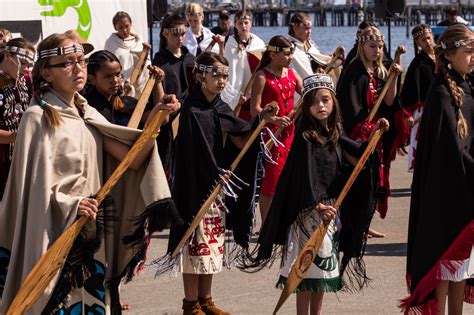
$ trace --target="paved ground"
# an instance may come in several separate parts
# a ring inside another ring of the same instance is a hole
[[[404,297],[407,293],[404,279],[405,269],[406,244],[411,177],[406,171],[407,160],[399,156],[393,165],[391,173],[392,191],[387,218],[382,220],[376,216],[373,221],[373,227],[386,233],[387,237],[383,239],[369,239],[365,259],[369,275],[373,280],[370,287],[366,289],[361,293],[350,294],[346,293],[330,294],[325,294],[323,310],[325,314],[396,314],[401,312],[397,307],[398,300]],[[213,287],[213,296],[217,304],[233,314],[271,314],[281,292],[274,287],[279,271],[276,263],[271,269],[267,269],[255,274],[246,274],[235,268],[223,272],[215,277]],[[140,314],[180,314],[183,291],[180,274],[162,276],[154,279],[152,268],[148,268],[130,284],[123,286],[123,300],[131,305],[131,310],[124,313],[125,315]],[[153,238],[149,258],[157,257],[162,254],[166,246],[167,233],[162,233]],[[278,314],[294,314],[296,309],[294,297],[290,297]],[[464,314],[474,314],[474,306],[465,304]]]

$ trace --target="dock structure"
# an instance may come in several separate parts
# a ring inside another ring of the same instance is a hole
[[[315,26],[356,26],[363,20],[371,20],[384,24],[388,20],[376,18],[375,14],[374,1],[363,1],[363,5],[355,1],[347,1],[351,4],[328,4],[332,1],[314,1],[311,6],[303,5],[292,7],[276,5],[252,5],[250,10],[253,15],[253,26],[287,26],[292,15],[296,12],[304,12],[311,16]],[[413,1],[406,1],[407,4],[402,15],[389,18],[396,25],[405,25],[412,26],[422,22],[431,25],[435,25],[445,19],[445,9],[449,6],[449,2],[438,4],[439,1],[424,1],[415,0]],[[458,14],[466,20],[471,22],[474,15],[474,0],[470,1],[458,1]],[[213,26],[217,24],[217,20],[220,9],[213,8],[211,6],[204,9],[205,13],[204,25],[209,26]],[[229,8],[230,13],[235,13],[238,9],[234,8]],[[424,2],[436,2],[436,4],[427,4]],[[318,3],[324,3],[322,6]]]

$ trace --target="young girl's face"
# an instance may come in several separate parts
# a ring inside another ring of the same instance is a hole
[[[185,33],[183,32],[181,33],[163,33],[163,34],[166,39],[167,46],[170,50],[174,50],[178,49],[182,47],[184,42],[184,37]],[[177,25],[173,25],[172,28],[179,28],[184,30],[184,26],[183,24],[179,24]]]
[[[64,55],[50,57],[48,63],[42,71],[42,75],[45,80],[50,83],[54,89],[64,95],[70,95],[82,90],[86,82],[87,76],[87,60],[82,52],[77,52]],[[66,39],[61,44],[61,48],[75,44],[79,44],[77,42],[70,39]]]
[[[120,89],[122,76],[121,75],[121,67],[120,63],[115,61],[111,62],[107,62],[102,65],[95,75],[89,75],[89,78],[98,91],[108,99],[112,96],[118,93],[119,89]]]
[[[306,19],[299,25],[297,25],[293,26],[294,36],[296,38],[300,40],[301,41],[305,41],[309,39],[311,34],[312,28],[312,23],[310,19]]]
[[[367,40],[363,45],[363,52],[366,59],[370,62],[374,62],[376,61],[382,56],[384,43],[381,41]]]
[[[416,40],[417,45],[422,49],[425,53],[430,54],[434,53],[433,46],[433,37],[432,33],[423,33],[423,35],[420,35]]]
[[[314,94],[311,106],[310,106],[309,110],[312,116],[316,119],[322,123],[326,123],[327,120],[333,110],[333,99],[331,94],[329,90],[325,89],[318,89],[316,93]]]
[[[452,55],[447,55],[446,57],[452,65],[453,69],[463,76],[469,74],[474,68],[474,43],[472,41],[471,44],[457,48]],[[468,39],[474,41],[474,36]]]
[[[203,20],[203,13],[201,12],[197,12],[193,13],[188,13],[186,14],[186,18],[191,28],[195,29],[201,27]]]
[[[239,19],[235,22],[235,26],[238,32],[238,34],[242,35],[244,34],[248,34],[250,31],[252,24],[251,20],[247,19]]]
[[[279,67],[289,67],[293,58],[293,53],[291,52],[283,52],[279,51],[281,52],[273,53],[273,57],[271,63],[276,66]]]
[[[131,34],[131,30],[132,24],[130,20],[130,19],[126,18],[121,18],[121,19],[117,21],[116,25],[114,25],[118,35],[123,39],[124,39],[128,38]]]
[[[217,94],[221,93],[228,81],[229,74],[215,73],[210,73],[206,72],[204,78],[205,88],[209,93],[213,94]],[[213,63],[213,67],[228,67],[223,64],[218,62]]]

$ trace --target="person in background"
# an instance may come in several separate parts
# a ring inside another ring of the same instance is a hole
[[[7,42],[11,39],[11,33],[9,30],[5,29],[0,29],[0,52],[3,51],[4,47],[5,47]]]
[[[7,179],[9,172],[16,136],[22,116],[27,109],[33,92],[31,87],[27,83],[25,76],[30,70],[34,63],[35,54],[35,50],[33,45],[22,38],[16,38],[9,41],[0,54],[0,199],[2,198]]]
[[[207,50],[222,55],[224,54],[224,43],[225,39],[223,36],[214,34],[207,28],[202,25],[204,16],[203,9],[198,3],[189,3],[186,7],[185,13],[189,27],[185,34],[183,46],[186,46],[190,53],[196,57]]]
[[[116,32],[111,34],[105,43],[104,49],[110,51],[119,59],[122,66],[122,73],[125,81],[129,81],[133,71],[138,61],[139,55],[145,47],[150,45],[144,42],[143,41],[138,34],[132,33],[132,20],[129,14],[120,10],[113,17],[112,22]],[[138,98],[141,94],[149,77],[149,71],[146,70],[146,67],[151,64],[150,58],[147,57],[142,73],[139,76],[134,85],[135,94],[131,96]],[[158,102],[157,88],[155,88],[153,94],[154,101]]]
[[[223,10],[219,13],[218,20],[218,25],[211,29],[211,32],[217,35],[221,35],[225,37],[227,43],[227,39],[229,36],[234,34],[234,30],[231,26],[231,23],[230,14],[227,10]]]
[[[449,26],[460,23],[461,24],[467,25],[470,23],[464,19],[460,16],[458,15],[458,11],[456,6],[455,5],[451,5],[446,8],[445,13],[445,20],[442,21],[437,24],[437,26]]]

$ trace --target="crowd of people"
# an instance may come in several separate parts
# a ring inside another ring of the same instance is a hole
[[[104,50],[97,50],[72,30],[47,36],[36,47],[23,38],[12,38],[8,30],[0,30],[0,314],[6,314],[27,275],[60,235],[82,215],[89,219],[71,249],[61,269],[52,278],[47,288],[29,309],[28,314],[119,314],[130,306],[120,302],[120,283],[131,280],[143,266],[152,233],[169,228],[168,250],[164,257],[149,257],[160,274],[176,268],[182,273],[184,293],[182,314],[229,314],[212,300],[212,277],[232,264],[246,272],[257,272],[281,258],[281,270],[276,286],[284,288],[290,276],[290,271],[302,248],[321,222],[329,226],[320,248],[296,289],[296,314],[321,314],[324,294],[344,289],[363,290],[369,279],[363,259],[368,237],[386,237],[369,227],[376,210],[383,219],[387,215],[390,192],[390,165],[398,153],[410,155],[407,171],[413,172],[407,255],[407,283],[410,294],[399,305],[407,313],[445,314],[462,314],[463,301],[473,303],[474,203],[474,101],[472,95],[474,60],[474,33],[462,23],[451,23],[435,44],[431,28],[425,24],[416,25],[412,31],[415,56],[402,80],[403,67],[386,51],[384,34],[370,20],[360,23],[353,48],[345,57],[337,46],[334,53],[323,54],[311,38],[312,20],[305,12],[294,13],[290,19],[288,35],[273,36],[267,44],[252,32],[252,13],[245,10],[236,13],[231,28],[231,14],[224,10],[219,15],[219,25],[210,30],[203,26],[204,11],[198,3],[188,3],[183,16],[169,12],[161,23],[159,52],[140,61],[139,55],[151,47],[133,31],[132,16],[118,11],[112,21],[115,31],[104,44]],[[99,204],[94,197],[146,127],[162,110],[167,113],[163,124],[144,145],[106,200]],[[335,206],[336,199],[376,130],[385,132],[339,209]],[[137,130],[128,126],[139,103],[146,104]],[[191,237],[181,242],[190,226],[193,230]],[[255,226],[258,207],[262,225]],[[203,204],[208,206],[202,216],[198,212]],[[232,242],[226,237],[226,230],[232,230]],[[147,82],[154,79],[154,84],[146,92]],[[258,236],[257,245],[251,243],[252,236]],[[236,157],[241,163],[233,170]],[[142,71],[131,81],[135,70]]]

